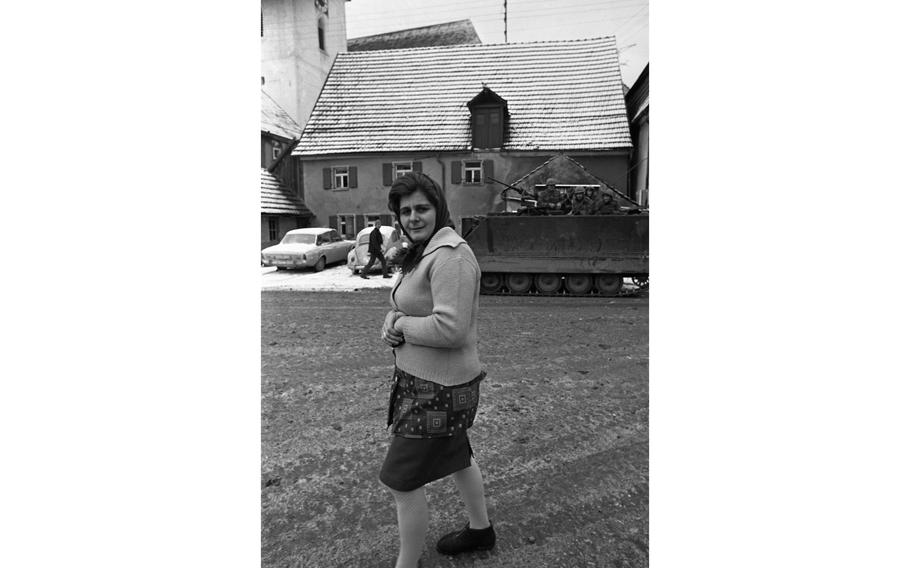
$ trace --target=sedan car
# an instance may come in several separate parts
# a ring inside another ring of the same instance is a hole
[[[323,270],[329,264],[345,261],[348,253],[354,246],[354,241],[343,239],[334,228],[303,228],[288,231],[279,243],[261,251],[262,266],[274,266],[280,269],[296,269],[313,267],[316,272]]]
[[[398,265],[403,257],[401,253],[407,245],[399,230],[390,226],[383,225],[380,229],[383,239],[383,250],[388,266]],[[355,247],[347,254],[347,267],[355,274],[359,273],[364,268],[370,257],[368,250],[370,237],[373,227],[366,227],[357,234]],[[381,270],[382,266],[380,262],[375,262],[370,271]]]

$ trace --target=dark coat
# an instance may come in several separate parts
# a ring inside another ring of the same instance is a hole
[[[369,254],[374,255],[381,255],[382,253],[383,237],[379,227],[377,225],[370,234],[370,239],[368,249]]]

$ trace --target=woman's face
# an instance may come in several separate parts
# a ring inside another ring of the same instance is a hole
[[[429,239],[433,232],[436,224],[436,209],[430,202],[422,191],[418,190],[411,194],[403,197],[399,205],[399,212],[400,222],[406,230],[413,242],[418,243],[424,242]]]

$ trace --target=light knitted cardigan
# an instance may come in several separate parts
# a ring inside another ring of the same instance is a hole
[[[403,332],[405,342],[395,349],[396,364],[400,369],[424,379],[448,386],[458,385],[474,379],[481,371],[477,348],[477,315],[479,304],[480,271],[476,258],[468,245],[452,228],[444,227],[431,238],[417,266],[409,274],[403,274],[391,293],[391,303],[394,309],[407,314],[396,321],[395,327]]]

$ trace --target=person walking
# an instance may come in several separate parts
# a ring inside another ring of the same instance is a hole
[[[370,258],[366,265],[361,272],[361,277],[365,279],[369,278],[367,274],[377,259],[378,258],[381,262],[383,278],[390,278],[386,259],[383,252],[383,237],[381,231],[382,221],[378,218],[374,224],[374,228],[370,233],[368,251]]]
[[[396,502],[400,542],[396,568],[411,568],[417,566],[424,547],[429,518],[425,484],[451,476],[464,503],[469,522],[462,529],[446,534],[437,543],[437,551],[450,555],[493,548],[497,538],[486,507],[482,474],[466,433],[475,419],[479,398],[479,386],[486,374],[481,368],[477,348],[480,269],[472,249],[455,231],[444,196],[436,182],[423,173],[412,172],[393,181],[387,203],[412,244],[402,261],[402,275],[390,293],[392,309],[387,314],[381,330],[381,339],[393,349],[395,364],[387,423],[393,435],[380,474],[380,481],[389,488]]]

